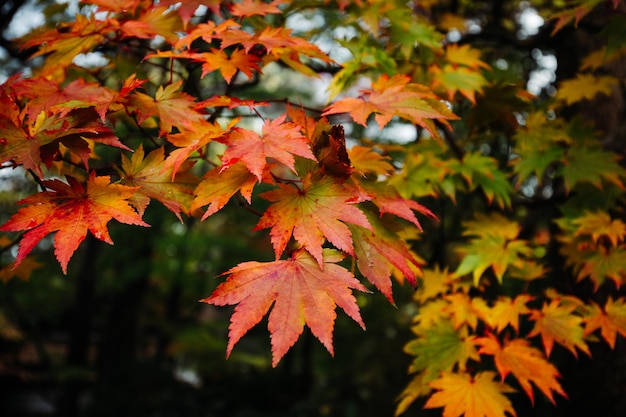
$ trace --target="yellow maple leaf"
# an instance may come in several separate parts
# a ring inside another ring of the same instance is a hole
[[[578,230],[576,232],[575,236],[590,235],[596,244],[602,236],[606,236],[611,242],[614,247],[620,242],[624,240],[624,236],[626,236],[626,225],[620,219],[612,220],[609,214],[600,210],[599,212],[588,212],[584,215],[574,220],[574,224],[578,226]]]
[[[491,68],[488,64],[480,59],[481,50],[473,48],[468,43],[461,46],[457,44],[450,44],[446,50],[446,59],[451,63],[458,65],[463,65],[473,69],[477,69],[482,68],[487,69]]]
[[[436,297],[441,294],[447,293],[450,289],[451,282],[454,278],[452,274],[447,271],[447,269],[441,270],[437,267],[434,269],[423,269],[423,276],[420,282],[419,289],[416,293],[414,298],[421,303],[425,302],[429,299]]]
[[[508,240],[515,239],[519,234],[521,227],[519,222],[510,220],[501,214],[496,212],[488,214],[477,213],[472,221],[470,220],[463,222],[464,231],[463,236],[472,236],[485,237],[489,236],[498,237],[502,237]]]
[[[493,329],[500,332],[510,325],[517,333],[519,330],[519,316],[527,314],[531,313],[526,304],[533,298],[526,294],[522,294],[513,299],[506,297],[500,297],[488,311],[483,312],[480,317]]]
[[[451,314],[454,327],[456,330],[464,324],[468,324],[473,329],[475,329],[477,325],[479,316],[479,311],[474,307],[473,300],[475,300],[468,295],[463,293],[455,293],[444,296],[444,299],[449,302],[448,306],[444,308],[444,311],[452,313]]]
[[[578,74],[575,79],[566,80],[560,83],[557,93],[556,98],[564,101],[568,105],[572,104],[585,99],[591,100],[598,94],[610,95],[614,86],[619,86],[619,80],[612,76],[606,75],[600,76],[596,76],[592,74]]]
[[[464,373],[443,373],[439,379],[433,381],[429,384],[432,388],[440,390],[432,395],[425,404],[423,408],[438,408],[443,407],[443,417],[457,417],[463,415],[467,417],[504,417],[507,413],[514,417],[516,414],[509,399],[503,394],[514,392],[513,388],[503,383],[494,381],[495,372],[480,372],[474,376]]]
[[[573,313],[577,306],[575,303],[562,303],[560,299],[555,298],[548,304],[544,304],[542,310],[532,310],[530,318],[535,321],[535,325],[528,336],[531,337],[541,334],[542,339],[545,350],[547,356],[550,356],[555,341],[556,342],[566,348],[577,358],[577,348],[589,355],[590,351],[584,340],[584,333],[582,325],[583,318]]]

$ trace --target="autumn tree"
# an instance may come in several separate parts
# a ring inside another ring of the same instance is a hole
[[[0,85],[0,163],[8,182],[26,178],[30,186],[14,188],[1,229],[3,293],[15,304],[8,285],[41,273],[41,256],[51,249],[64,275],[76,276],[74,330],[65,353],[69,364],[89,369],[96,268],[94,260],[108,243],[117,269],[131,279],[120,305],[131,306],[151,284],[173,288],[163,316],[180,314],[180,292],[194,290],[176,277],[184,268],[177,263],[169,277],[150,269],[163,223],[175,230],[196,230],[193,252],[194,271],[206,281],[201,252],[230,215],[243,247],[233,259],[220,259],[219,284],[208,293],[194,293],[206,306],[231,306],[225,355],[234,355],[251,331],[262,323],[268,330],[274,368],[308,331],[333,355],[335,322],[346,315],[364,330],[368,324],[360,312],[377,291],[386,299],[388,310],[413,316],[404,350],[410,362],[405,390],[397,393],[396,414],[418,414],[423,407],[446,416],[513,416],[541,401],[560,406],[569,395],[561,369],[597,352],[625,349],[626,301],[621,287],[626,279],[624,191],[624,66],[626,5],[618,0],[501,2],[415,1],[207,1],[89,0],[72,9],[54,4],[46,8],[47,25],[5,45],[13,60],[28,59]],[[105,342],[137,319],[135,308],[111,308],[112,321],[98,350],[101,362],[120,347]],[[59,403],[60,413],[78,415],[78,385],[69,384]],[[180,345],[161,333],[144,353],[158,358]],[[55,366],[43,340],[33,340],[42,367]],[[134,236],[145,236],[135,241],[135,258],[115,249],[120,241]],[[6,320],[29,334],[28,322],[9,307]],[[623,400],[604,414],[625,412]],[[528,17],[544,22],[533,29]],[[100,279],[114,282],[117,271]],[[615,375],[624,379],[624,369],[614,368]],[[548,72],[555,79],[537,80]],[[217,317],[225,310],[210,308]]]

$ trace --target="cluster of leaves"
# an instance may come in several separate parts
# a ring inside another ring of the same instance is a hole
[[[195,216],[206,222],[233,200],[259,218],[253,232],[268,230],[274,261],[246,261],[229,269],[226,280],[204,302],[216,305],[236,305],[231,320],[227,352],[267,314],[275,367],[308,326],[330,353],[337,306],[365,329],[353,290],[368,292],[374,286],[393,304],[391,276],[417,284],[414,338],[405,348],[415,358],[409,370],[415,377],[400,397],[397,412],[402,413],[419,397],[427,396],[426,408],[444,407],[443,416],[500,416],[516,414],[507,396],[517,385],[533,402],[536,388],[553,403],[555,394],[565,396],[558,369],[548,360],[555,346],[587,354],[596,333],[613,348],[619,335],[626,336],[626,299],[615,294],[596,302],[559,291],[545,258],[554,247],[576,280],[590,280],[595,288],[619,288],[626,279],[623,209],[624,172],[617,153],[603,147],[596,128],[583,119],[561,117],[570,108],[611,90],[625,81],[599,70],[623,54],[626,45],[609,31],[606,46],[585,59],[575,77],[561,83],[554,98],[535,98],[513,77],[504,76],[478,47],[450,42],[449,31],[466,34],[465,17],[438,13],[437,2],[366,1],[306,2],[277,0],[209,1],[90,0],[75,20],[25,36],[20,46],[42,60],[30,77],[15,75],[0,86],[0,162],[4,169],[23,167],[42,189],[18,202],[22,206],[0,229],[4,232],[22,232],[12,272],[24,279],[36,265],[29,254],[52,233],[55,256],[66,274],[72,257],[88,233],[112,245],[107,226],[111,220],[147,228],[143,216],[152,200],[158,201],[182,221]],[[255,86],[273,66],[309,77],[333,73],[329,88],[332,103],[317,110],[268,97],[258,100],[242,93]],[[310,40],[327,28],[299,34],[286,27],[286,17],[323,9],[327,20],[353,33],[352,38],[335,40],[353,56],[340,64]],[[417,141],[403,146],[359,137],[360,128],[385,127],[404,123],[415,127]],[[588,0],[554,14],[554,33],[582,19],[600,1]],[[562,198],[559,215],[536,225],[531,203],[556,197]],[[92,68],[76,65],[77,55],[100,52],[109,63]],[[469,207],[448,219],[447,204]],[[346,131],[355,133],[356,146],[346,146]],[[421,235],[423,217],[434,232]],[[617,31],[619,16],[607,26]],[[622,2],[612,0],[607,6],[618,9]],[[8,268],[2,268],[3,280],[10,279]]]

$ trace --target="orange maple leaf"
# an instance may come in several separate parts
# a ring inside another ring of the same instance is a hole
[[[286,3],[286,0],[274,0],[269,3],[265,3],[259,0],[242,0],[241,3],[236,3],[231,6],[230,9],[232,15],[238,17],[248,17],[256,15],[264,16],[268,14],[279,14],[283,12],[276,6]]]
[[[226,273],[231,276],[215,290],[212,295],[200,301],[220,306],[237,304],[231,319],[227,357],[231,353],[234,346],[246,332],[258,323],[273,305],[272,310],[269,315],[268,328],[270,332],[273,356],[272,365],[276,366],[280,360],[298,339],[306,324],[332,355],[333,353],[332,335],[336,314],[335,309],[337,305],[341,308],[364,329],[364,325],[352,289],[368,292],[366,288],[346,269],[336,264],[344,258],[337,250],[325,249],[323,255],[323,271],[311,256],[303,250],[296,250],[289,259],[270,262],[243,262]]]
[[[436,408],[443,407],[443,417],[458,417],[462,415],[466,417],[504,417],[507,413],[514,417],[517,415],[511,403],[504,394],[516,391],[504,383],[494,381],[495,372],[481,372],[473,376],[465,372],[457,373],[444,372],[440,378],[428,383],[432,388],[440,390],[432,395],[425,404],[423,408]]]
[[[129,110],[137,114],[138,122],[141,123],[153,116],[159,117],[160,123],[160,134],[163,135],[170,133],[173,126],[190,130],[196,130],[198,126],[205,122],[203,115],[197,111],[193,97],[185,93],[176,91],[182,86],[182,80],[163,87],[159,86],[154,98],[142,93],[136,92],[129,97],[128,104]]]
[[[38,48],[31,58],[38,56],[49,54],[43,65],[38,71],[40,75],[49,77],[62,71],[72,64],[73,59],[79,54],[88,52],[106,42],[108,34],[119,29],[119,23],[114,19],[98,20],[94,14],[88,17],[76,13],[76,22],[60,24],[54,29],[27,36],[21,47],[23,49]]]
[[[563,390],[557,379],[560,375],[556,367],[546,360],[541,351],[529,345],[528,341],[521,339],[513,339],[502,346],[497,338],[492,334],[488,334],[487,337],[474,338],[475,342],[480,345],[479,354],[493,355],[495,363],[503,381],[509,373],[513,374],[530,399],[534,404],[534,395],[531,381],[554,405],[553,391],[567,398],[566,394]]]
[[[195,125],[193,130],[184,130],[178,133],[167,135],[167,141],[180,148],[173,150],[165,161],[164,169],[173,168],[172,175],[174,177],[181,166],[196,152],[203,154],[205,146],[226,134],[240,119],[234,119],[224,128],[217,122],[212,123],[207,121]]]
[[[503,331],[509,324],[517,333],[519,330],[519,316],[531,313],[526,304],[533,298],[526,294],[520,294],[513,300],[508,297],[500,297],[491,308],[487,307],[487,311],[481,314],[481,318],[493,329],[499,332]]]
[[[615,347],[616,338],[618,333],[626,338],[626,304],[623,298],[614,301],[612,297],[609,297],[603,309],[593,302],[587,307],[591,310],[585,317],[585,325],[584,334],[589,335],[599,328],[603,339],[607,342],[612,349]]]
[[[121,31],[124,37],[136,37],[142,39],[154,39],[156,35],[163,37],[168,43],[172,44],[176,43],[179,39],[178,33],[183,29],[183,23],[180,17],[177,13],[170,13],[168,7],[154,7],[141,12],[139,16],[132,20],[128,20],[121,25]]]
[[[13,268],[17,267],[27,254],[31,252],[40,240],[51,233],[56,232],[54,239],[55,255],[65,274],[70,259],[89,231],[98,239],[113,245],[106,226],[111,219],[115,219],[122,223],[134,225],[148,226],[134,210],[128,201],[138,188],[115,184],[111,184],[109,176],[97,176],[92,171],[86,184],[82,184],[72,177],[67,176],[68,184],[56,179],[42,182],[49,190],[32,195],[18,202],[26,206],[19,209],[5,224],[0,227],[0,231],[26,231],[20,242],[17,257]]]
[[[257,179],[245,166],[243,163],[237,163],[224,170],[219,167],[214,168],[206,173],[195,191],[196,197],[191,206],[191,212],[208,204],[209,206],[207,210],[202,217],[203,220],[220,210],[230,199],[234,195],[239,191],[249,204],[251,203],[252,192]]]
[[[375,119],[381,129],[395,116],[408,120],[424,128],[434,137],[439,138],[440,136],[433,121],[435,119],[447,124],[447,120],[453,120],[458,119],[437,97],[428,87],[419,84],[409,83],[410,79],[407,75],[397,74],[390,78],[386,75],[382,75],[377,81],[373,83],[372,88],[361,90],[362,97],[358,98],[348,98],[342,99],[332,104],[323,111],[323,116],[340,113],[349,113],[357,123],[366,126],[369,115],[376,112]]]
[[[273,121],[266,120],[262,130],[262,136],[248,129],[235,128],[222,140],[228,146],[222,158],[222,171],[241,160],[250,171],[261,181],[263,176],[263,171],[267,163],[267,158],[272,158],[282,163],[295,172],[295,155],[317,161],[309,145],[307,138],[300,133],[300,127],[294,123],[285,121],[286,115],[282,115]]]
[[[280,257],[292,235],[318,262],[321,268],[323,264],[322,247],[325,238],[339,249],[351,255],[355,255],[350,230],[343,222],[351,223],[372,230],[371,226],[363,212],[353,205],[359,202],[354,191],[328,177],[314,182],[309,173],[302,181],[301,188],[292,183],[286,184],[278,184],[279,188],[259,195],[263,198],[274,203],[265,212],[253,230],[271,228],[270,235],[277,260]]]

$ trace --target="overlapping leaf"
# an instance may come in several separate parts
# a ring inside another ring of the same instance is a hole
[[[347,187],[327,178],[313,181],[311,175],[307,175],[300,184],[294,183],[280,184],[278,189],[260,194],[263,198],[274,203],[265,212],[255,227],[255,231],[271,227],[270,235],[276,257],[280,258],[292,236],[317,260],[321,268],[323,264],[322,245],[326,239],[338,248],[351,255],[355,254],[351,233],[346,223],[351,223],[370,230],[373,228],[361,210],[354,205],[359,202],[357,198],[359,194]]]

